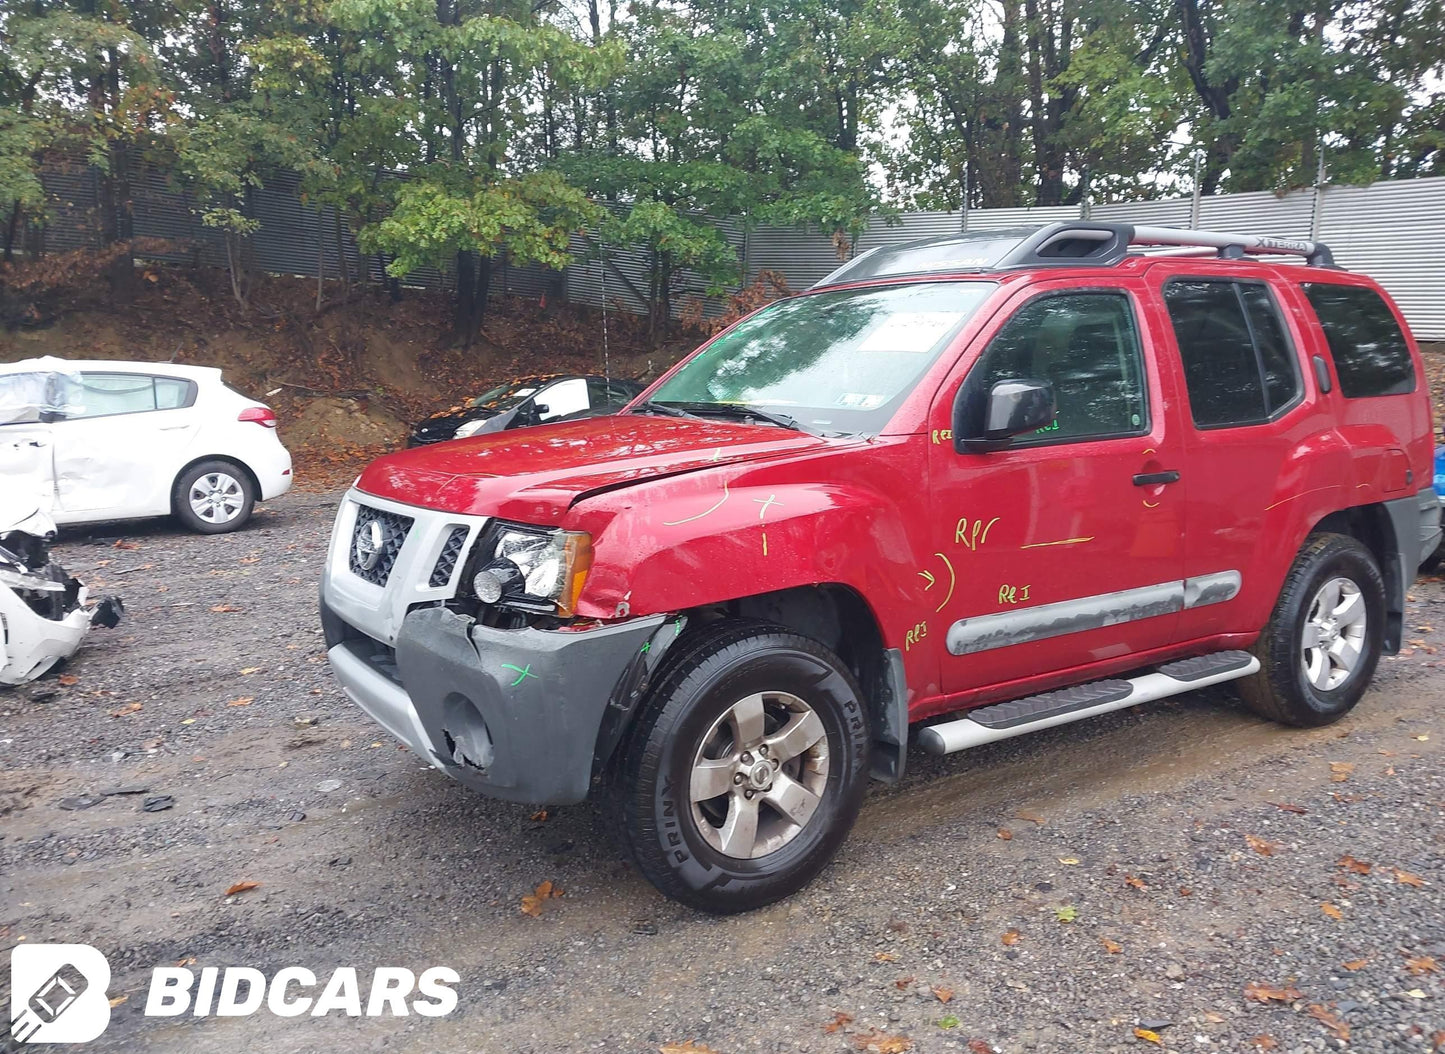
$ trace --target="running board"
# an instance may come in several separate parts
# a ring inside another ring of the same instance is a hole
[[[1259,659],[1246,651],[1226,651],[1161,665],[1152,672],[1125,679],[1103,680],[1012,701],[976,708],[967,717],[925,727],[919,731],[918,741],[929,754],[942,755],[1031,732],[1068,723],[1247,676],[1260,670]]]

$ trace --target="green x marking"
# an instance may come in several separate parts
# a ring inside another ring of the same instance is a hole
[[[529,677],[540,679],[537,675],[531,672],[530,663],[525,668],[510,664],[503,663],[502,668],[511,670],[516,672],[519,676],[509,685],[512,687],[519,685],[524,680]]]

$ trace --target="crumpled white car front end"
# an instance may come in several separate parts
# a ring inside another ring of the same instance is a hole
[[[33,452],[30,442],[10,441],[0,445],[0,478],[6,478],[15,489],[0,496],[0,686],[21,684],[36,679],[78,650],[92,625],[115,626],[124,610],[118,597],[109,597],[89,606],[87,589],[50,558],[49,543],[57,528],[33,491],[14,485],[24,477],[25,462]]]

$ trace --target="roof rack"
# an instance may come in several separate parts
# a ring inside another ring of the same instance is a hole
[[[967,232],[873,248],[844,264],[812,287],[818,288],[876,278],[964,271],[987,272],[1036,267],[1083,266],[1114,266],[1127,257],[1132,246],[1156,246],[1182,250],[1216,250],[1219,258],[1238,259],[1250,255],[1302,255],[1311,266],[1335,267],[1333,256],[1325,244],[1309,240],[1125,224],[1072,221],[1037,226]]]

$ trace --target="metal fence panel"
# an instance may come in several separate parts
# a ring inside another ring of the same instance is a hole
[[[1383,285],[1397,302],[1417,336],[1423,339],[1445,339],[1445,282],[1433,261],[1445,236],[1445,176],[1377,184],[1367,187],[1330,187],[1323,196],[1319,238],[1329,245],[1341,266],[1370,275]]]
[[[1199,199],[1199,226],[1204,229],[1308,238],[1312,233],[1331,246],[1340,265],[1373,276],[1395,297],[1419,338],[1445,340],[1445,285],[1437,277],[1432,253],[1445,235],[1445,176],[1352,187],[1218,195]],[[715,221],[738,256],[741,283],[751,282],[762,270],[781,273],[792,290],[804,290],[835,269],[843,260],[874,247],[965,230],[990,230],[1079,218],[1084,210],[1075,206],[915,213],[873,218],[855,240],[835,239],[831,234],[809,228],[748,228],[739,220]],[[266,272],[313,277],[322,269],[327,278],[340,277],[336,211],[302,201],[297,176],[281,172],[247,195],[240,209],[261,224],[246,246],[250,265]],[[650,256],[644,249],[608,246],[606,275],[593,234],[572,237],[573,262],[561,274],[536,266],[516,267],[498,258],[491,292],[539,297],[558,293],[582,305],[610,304],[641,313],[648,305]],[[162,258],[218,266],[226,265],[224,237],[201,222],[199,207],[166,172],[138,165],[132,173],[132,231],[137,238],[163,239],[174,248]],[[100,247],[99,181],[95,170],[78,159],[53,165],[42,174],[50,207],[40,246],[47,252]],[[1189,197],[1096,205],[1086,210],[1094,220],[1188,227],[1195,203]],[[682,272],[673,301],[674,314],[686,311],[702,296],[706,314],[717,314],[725,307],[721,298],[705,298],[705,282],[698,275]],[[353,279],[365,271],[374,281],[383,278],[384,261],[360,254],[352,231],[344,223],[339,233],[340,252]],[[402,279],[408,285],[445,290],[455,283],[448,270],[425,268]]]

